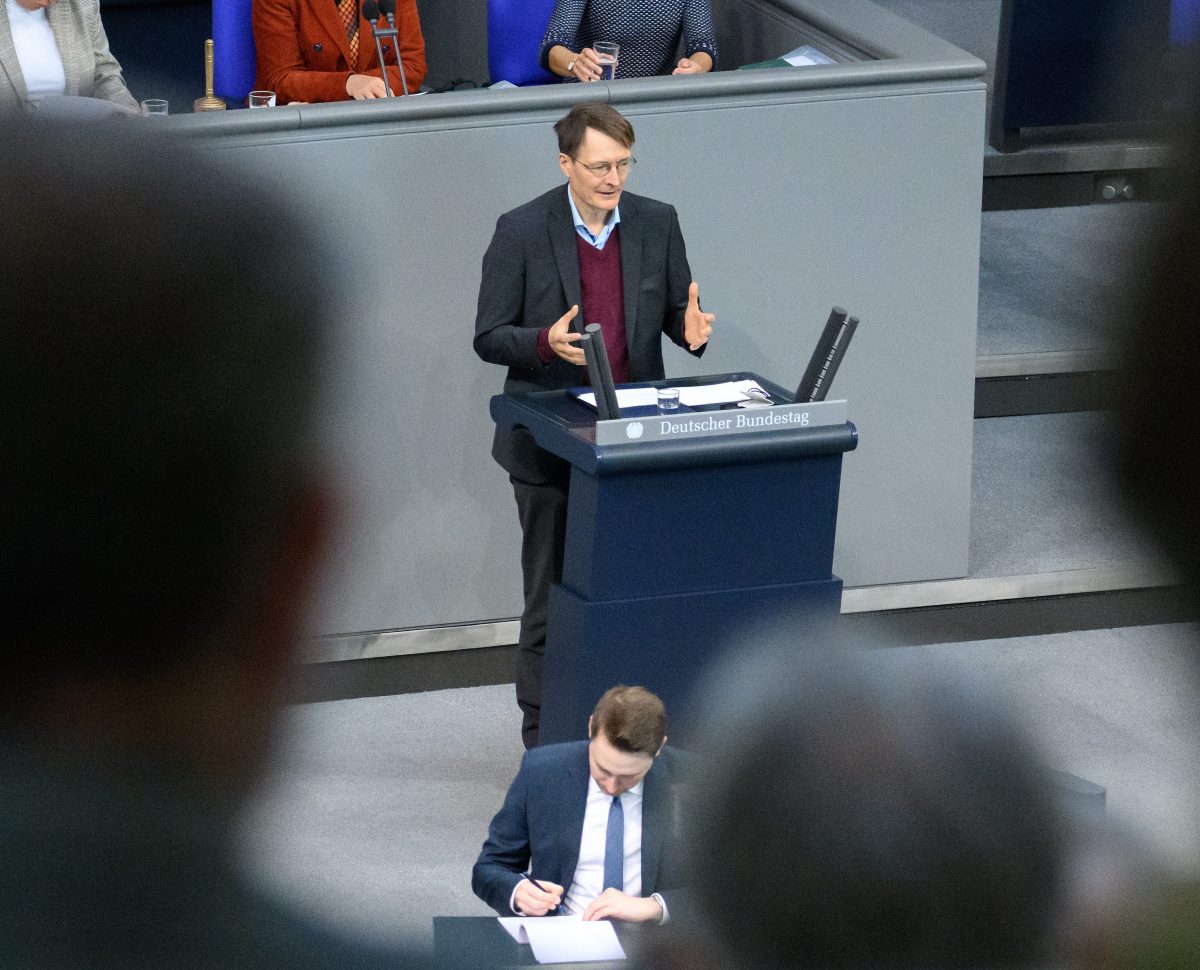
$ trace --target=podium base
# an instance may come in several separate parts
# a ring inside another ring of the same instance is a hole
[[[730,646],[755,635],[765,624],[778,625],[793,631],[797,650],[808,646],[821,624],[832,620],[839,614],[842,584],[838,577],[827,580],[589,603],[559,583],[551,589],[539,735],[540,744],[585,738],[588,717],[602,693],[617,683],[642,685],[658,694],[667,705],[672,745],[687,744],[696,731],[687,705],[709,663]]]

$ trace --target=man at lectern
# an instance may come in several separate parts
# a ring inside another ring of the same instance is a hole
[[[714,316],[701,311],[674,206],[623,191],[633,165],[634,128],[618,111],[603,103],[582,103],[556,123],[559,167],[568,182],[501,216],[484,257],[473,347],[483,360],[508,367],[505,393],[569,388],[589,383],[579,340],[583,325],[599,322],[616,384],[664,379],[662,335],[699,357],[711,335]],[[566,523],[569,465],[538,448],[526,429],[497,427],[492,453],[512,481],[523,537],[521,559],[524,595],[516,679],[517,702],[523,713],[522,736],[527,749],[537,744],[549,589],[561,576]]]
[[[580,915],[584,919],[611,919],[632,922],[663,922],[670,914],[669,906],[681,908],[674,836],[682,827],[679,808],[682,783],[679,753],[666,748],[666,711],[661,699],[643,687],[616,686],[603,694],[588,722],[589,739],[548,745],[526,753],[500,811],[494,818],[472,874],[472,889],[502,916]]]

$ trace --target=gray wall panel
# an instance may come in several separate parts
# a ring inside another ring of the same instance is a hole
[[[712,110],[702,118],[673,112],[639,118],[639,156],[657,160],[638,167],[638,187],[677,204],[706,307],[717,314],[716,340],[700,365],[675,355],[673,373],[751,369],[784,384],[796,383],[831,305],[838,302],[864,319],[834,390],[847,398],[862,434],[860,449],[847,457],[835,568],[851,586],[965,575],[969,501],[981,163],[982,90],[949,94],[834,99]],[[695,144],[703,131],[703,153],[682,153],[666,168],[657,159],[671,156],[675,145]]]

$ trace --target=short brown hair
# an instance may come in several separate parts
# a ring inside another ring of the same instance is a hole
[[[627,148],[632,148],[635,139],[633,127],[627,119],[608,104],[597,102],[586,102],[577,105],[554,125],[560,152],[572,157],[582,142],[588,127],[608,136]]]
[[[666,735],[667,718],[665,706],[659,697],[643,687],[619,685],[608,690],[599,700],[592,715],[590,736],[594,737],[600,731],[614,747],[623,752],[656,755],[661,748]]]

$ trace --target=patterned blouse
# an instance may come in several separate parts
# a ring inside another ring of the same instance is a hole
[[[670,74],[676,65],[675,56],[682,40],[683,57],[702,51],[707,52],[716,64],[717,54],[715,32],[709,0],[557,0],[541,44],[539,56],[542,67],[548,69],[548,54],[552,46],[561,45],[576,53],[598,41],[611,41],[621,45],[616,76],[622,78]],[[573,76],[563,80],[579,81]]]

